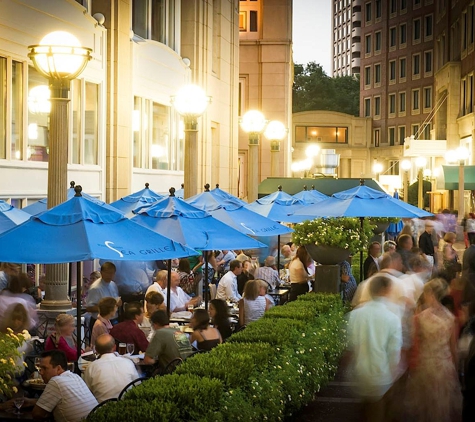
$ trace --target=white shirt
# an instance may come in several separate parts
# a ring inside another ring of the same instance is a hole
[[[348,328],[350,348],[354,354],[351,367],[354,379],[357,385],[356,390],[362,397],[378,399],[383,396],[389,389],[399,375],[398,370],[402,341],[401,320],[386,307],[387,300],[383,298],[377,298],[366,303],[361,307],[354,310],[350,313]]]
[[[165,305],[167,300],[166,289],[164,289],[156,282],[155,282],[151,285],[150,285],[146,291],[146,292],[145,296],[150,292],[154,291],[160,293],[164,298]]]
[[[175,292],[171,288],[170,295],[170,311],[175,313],[177,308],[186,308],[186,303],[190,301],[191,297],[186,293],[185,293],[181,287],[177,287]],[[165,298],[167,294],[168,294],[167,289],[165,289],[163,294]]]
[[[41,408],[48,412],[53,413],[55,422],[78,422],[85,418],[98,403],[84,381],[78,375],[74,374],[69,371],[66,371],[59,375],[52,377],[47,384],[45,389],[36,404]]]
[[[112,297],[118,300],[120,298],[118,288],[114,281],[108,282],[104,282],[101,277],[93,283],[89,289],[87,294],[86,301],[86,307],[96,306],[102,298],[107,297]],[[91,313],[91,315],[97,318],[98,313]],[[117,313],[116,313],[113,318],[117,318]]]
[[[134,364],[130,359],[115,355],[114,353],[106,353],[97,360],[92,362],[88,365],[84,375],[84,379],[87,385],[99,403],[110,398],[117,398],[125,386],[132,381],[136,380],[139,376]]]
[[[229,300],[236,302],[240,300],[241,296],[238,291],[237,286],[237,276],[231,271],[229,271],[220,279],[217,290],[216,299]]]

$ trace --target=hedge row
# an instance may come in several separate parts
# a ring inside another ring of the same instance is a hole
[[[205,354],[198,354],[188,359],[171,375],[153,378],[130,390],[121,401],[108,404],[87,418],[88,422],[101,422],[122,420],[141,422],[145,420],[214,422],[234,420],[241,421],[254,421],[263,420],[280,421],[313,399],[315,393],[334,376],[341,353],[345,346],[344,309],[339,296],[309,293],[286,305],[272,308],[259,320],[251,324],[244,330],[234,335],[225,343]]]

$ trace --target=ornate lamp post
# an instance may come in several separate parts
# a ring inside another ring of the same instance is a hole
[[[427,161],[425,157],[418,157],[416,160],[416,166],[418,169],[418,207],[422,209],[424,208],[423,187],[423,172],[425,167],[427,163]]]
[[[264,130],[267,123],[263,114],[256,110],[249,110],[242,118],[240,124],[243,131],[247,133],[249,138],[248,182],[248,202],[251,202],[257,199],[258,195],[259,173],[259,141],[260,135]]]
[[[379,181],[379,176],[380,174],[383,170],[383,164],[378,162],[375,162],[373,165],[373,171],[376,175],[376,180]]]
[[[201,88],[195,85],[188,85],[183,87],[177,92],[176,96],[172,97],[172,102],[176,110],[184,119],[185,144],[184,145],[184,197],[185,199],[197,194],[198,170],[198,142],[197,135],[198,131],[197,120],[205,111],[211,99]]]
[[[50,130],[49,141],[47,207],[51,208],[65,201],[68,187],[67,180],[68,142],[69,127],[68,110],[70,81],[76,78],[82,73],[91,57],[92,50],[81,46],[78,40],[72,35],[63,31],[55,31],[45,36],[38,45],[29,46],[29,52],[28,56],[32,61],[37,71],[48,78],[51,92]],[[41,308],[54,310],[71,308],[71,303],[68,297],[68,275],[66,263],[56,265],[48,265],[46,269],[45,300],[41,303]]]
[[[274,120],[268,123],[264,133],[264,136],[271,141],[271,176],[275,177],[279,175],[279,162],[280,142],[283,140],[287,133],[287,129],[285,128],[284,124],[279,121]]]
[[[403,176],[404,201],[407,203],[408,202],[409,190],[409,171],[411,168],[411,162],[408,160],[403,160],[401,163],[401,169],[404,171]]]

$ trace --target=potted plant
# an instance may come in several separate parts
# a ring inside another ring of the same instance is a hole
[[[18,349],[23,343],[23,342],[31,337],[26,329],[20,334],[16,334],[9,328],[7,328],[7,333],[0,333],[0,394],[9,397],[18,390],[16,389],[14,375],[19,371],[18,364],[18,360],[22,355]]]
[[[376,227],[373,230],[374,234],[377,235],[383,233],[388,228],[390,223],[395,223],[399,222],[400,218],[382,217],[372,217],[368,220]]]
[[[304,245],[312,258],[317,262],[324,265],[336,264],[347,259],[350,255],[366,248],[370,239],[373,235],[373,230],[374,226],[368,219],[350,218],[318,218],[313,220],[307,220],[294,226],[294,232],[292,235],[293,242],[299,245]]]

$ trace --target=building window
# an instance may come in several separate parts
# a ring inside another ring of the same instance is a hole
[[[396,13],[397,11],[397,1],[395,0],[390,0],[390,13],[391,15]]]
[[[424,109],[428,109],[432,108],[432,87],[426,87],[423,89],[424,95],[424,106],[423,104]]]
[[[415,76],[420,76],[420,54],[415,54],[414,56],[413,54],[412,67],[412,75]]]
[[[393,27],[389,29],[389,47],[391,48],[395,48],[397,43],[397,32],[395,27]]]
[[[416,89],[412,91],[412,111],[418,111],[420,110],[419,97],[419,93],[420,95],[419,89]]]
[[[399,143],[400,145],[404,145],[405,140],[406,136],[406,127],[404,126],[399,126],[398,130],[399,134]]]
[[[406,93],[404,92],[400,92],[399,95],[399,113],[402,114],[406,112]]]
[[[413,0],[414,2],[414,8],[419,8],[421,5],[421,0]]]
[[[424,126],[423,134],[424,132],[424,139],[430,140],[431,138],[430,131],[431,133],[431,124],[429,123]]]
[[[395,114],[396,112],[396,94],[390,94],[388,100],[389,114]]]
[[[433,33],[433,16],[431,15],[426,15],[424,19],[424,37],[425,39],[429,39],[432,37]]]
[[[395,144],[395,127],[389,127],[388,130],[388,141],[390,146],[394,146]]]
[[[428,51],[427,50],[424,54],[424,71],[427,75],[427,73],[432,73],[432,50]]]
[[[375,85],[381,83],[381,65],[379,64],[375,64],[374,69],[374,81]]]
[[[396,62],[397,61],[393,60],[389,62],[389,78],[390,82],[395,82],[396,78]]]
[[[466,12],[462,14],[462,50],[465,50],[467,47],[467,31],[468,25],[467,18],[467,14]]]
[[[309,143],[307,142],[316,143],[348,143],[348,127],[322,126],[296,126],[295,131],[295,141],[299,143]]]
[[[371,52],[371,34],[365,36],[365,52],[366,54],[370,54]]]
[[[378,96],[374,98],[374,116],[376,117],[380,117],[381,113],[381,97]]]
[[[375,147],[379,147],[380,145],[380,129],[374,129],[373,135],[374,143]]]
[[[365,98],[364,101],[364,116],[367,117],[371,117],[371,99],[369,98]]]
[[[401,0],[400,5],[400,7],[401,11],[405,11],[407,8],[407,0]]]
[[[258,32],[258,13],[256,10],[253,10],[249,11],[249,32]]]
[[[366,3],[365,6],[365,22],[368,23],[372,20],[372,4],[370,3]]]
[[[399,74],[400,80],[402,80],[406,78],[406,58],[400,58],[399,61]]]
[[[179,25],[179,17],[175,8],[175,0],[142,0],[132,2],[132,29],[134,34],[144,39],[148,39],[160,42],[177,51],[179,50],[179,46],[177,42],[178,36],[180,30]]]
[[[175,124],[172,124],[170,107],[139,97],[134,97],[133,125],[133,164],[135,168],[162,170],[182,170],[183,166],[184,126],[182,119],[174,119]]]
[[[379,52],[381,51],[382,37],[381,31],[379,31],[375,33],[375,52]]]
[[[403,47],[406,45],[407,41],[407,26],[404,22],[403,24],[399,25],[399,44]]]
[[[23,160],[23,108],[24,84],[23,69],[24,63],[13,60],[11,64],[11,119],[10,117],[11,125],[10,141],[11,143],[11,160]]]
[[[421,39],[421,20],[419,19],[414,19],[413,24],[413,43],[419,43]]]
[[[473,110],[473,91],[474,87],[473,82],[474,84],[474,78],[473,74],[468,76],[467,98],[467,112],[472,114]]]
[[[376,0],[375,5],[375,15],[376,19],[380,19],[382,17],[382,13],[381,0]]]
[[[419,133],[419,125],[417,124],[412,124],[411,127],[411,135],[415,137],[415,139],[418,139]]]
[[[366,67],[365,68],[365,77],[364,82],[365,80],[365,85],[368,86],[371,84],[371,70],[370,66]]]

